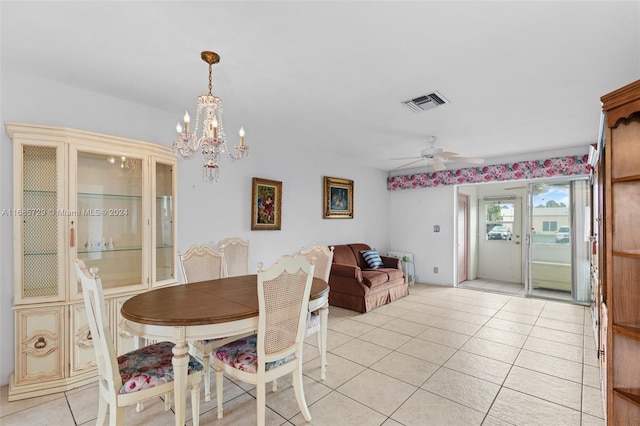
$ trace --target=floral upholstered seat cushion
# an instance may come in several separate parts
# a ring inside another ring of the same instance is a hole
[[[257,335],[253,335],[236,340],[213,351],[213,355],[220,361],[237,369],[243,371],[250,373],[257,373]],[[279,366],[296,358],[293,354],[284,359],[267,363],[265,369],[267,372],[271,368]]]
[[[318,313],[316,312],[312,312],[310,316],[310,319],[307,326],[308,329],[314,328],[320,324],[320,317]]]
[[[117,359],[123,385],[118,392],[121,394],[130,393],[160,385],[170,382],[174,380],[174,374],[172,362],[172,350],[175,345],[170,342],[161,342],[126,353],[120,356]],[[204,370],[202,364],[190,355],[188,367],[188,373]]]

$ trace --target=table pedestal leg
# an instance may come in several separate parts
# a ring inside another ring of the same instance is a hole
[[[176,426],[182,426],[185,424],[186,394],[186,390],[189,358],[188,351],[188,346],[184,340],[175,344],[173,350],[173,354],[172,363],[174,371],[174,380],[175,422]]]
[[[329,310],[327,305],[326,305],[319,309],[320,321],[320,335],[319,344],[321,345],[320,349],[321,359],[321,380],[326,380],[327,350],[327,334],[328,312]]]

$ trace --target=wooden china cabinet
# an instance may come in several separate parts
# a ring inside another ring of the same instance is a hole
[[[601,350],[604,360],[602,372],[605,390],[607,425],[640,425],[640,203],[640,80],[601,97],[606,118],[605,141],[604,212],[603,216],[605,239],[600,248],[604,256],[604,274],[603,289],[604,307],[601,311],[600,324],[602,332]]]
[[[129,297],[155,287],[175,284],[176,198],[176,161],[169,148],[149,143],[70,129],[17,123],[6,123],[5,128],[13,143],[14,205],[10,212],[14,219],[14,282],[15,370],[10,380],[9,397],[11,401],[63,391],[95,381],[97,377],[92,340],[85,313],[81,287],[76,278],[72,262],[79,257],[90,267],[99,267],[116,347],[118,354],[134,349],[134,338],[119,330],[120,307]]]

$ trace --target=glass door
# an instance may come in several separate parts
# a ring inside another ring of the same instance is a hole
[[[169,282],[174,282],[175,272],[175,248],[174,240],[175,236],[174,221],[174,195],[175,176],[173,172],[174,165],[160,162],[156,162],[155,167],[155,193],[154,200],[155,230],[154,234],[155,260],[153,263],[155,266],[153,282],[159,285]]]
[[[479,212],[480,222],[480,228],[478,267],[478,278],[522,284],[522,264],[523,260],[521,240],[521,197],[485,197],[481,200]]]
[[[20,230],[22,235],[15,235],[14,247],[16,253],[22,253],[21,267],[16,268],[15,274],[20,285],[16,287],[15,304],[60,301],[65,299],[65,282],[64,263],[67,240],[65,234],[64,200],[66,195],[63,184],[63,176],[65,160],[63,144],[55,142],[43,142],[30,141],[14,147],[14,155],[22,158],[14,164],[22,164],[22,173],[17,183],[22,190],[15,193],[15,204],[17,208],[11,211],[14,217],[15,229]]]
[[[589,276],[588,247],[590,234],[589,221],[590,214],[588,186],[585,180],[534,183],[529,184],[529,222],[530,228],[529,237],[527,294],[540,297],[588,302],[590,297],[589,290]]]
[[[143,248],[147,237],[145,229],[148,215],[145,210],[143,196],[143,177],[145,173],[142,159],[126,156],[74,150],[70,159],[72,164],[76,163],[76,188],[70,193],[76,200],[71,200],[76,209],[77,257],[85,262],[88,268],[97,267],[105,292],[130,286],[139,287],[147,285],[146,262],[142,261],[148,255]],[[80,286],[76,292],[80,294]]]

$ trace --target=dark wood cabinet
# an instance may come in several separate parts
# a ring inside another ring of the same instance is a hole
[[[600,318],[600,325],[606,332],[604,354],[606,365],[606,405],[607,425],[640,425],[640,80],[601,97],[606,117],[605,162],[604,213],[603,217],[605,240],[600,242],[605,264],[605,274],[603,286],[603,298],[609,314]]]

